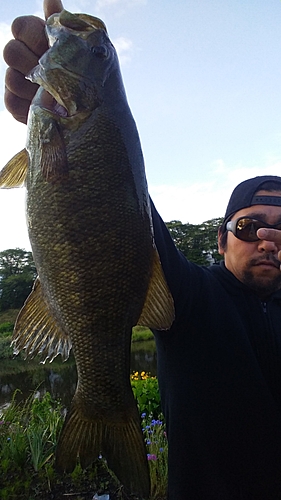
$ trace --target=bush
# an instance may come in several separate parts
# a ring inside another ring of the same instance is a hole
[[[5,322],[1,324],[0,325],[0,335],[2,335],[4,333],[10,333],[10,335],[13,331],[14,326],[13,323],[9,322]]]
[[[135,399],[137,400],[137,402],[140,414],[146,413],[146,415],[150,415],[154,418],[158,418],[158,417],[161,412],[161,407],[160,396],[159,392],[158,381],[156,377],[152,377],[148,374],[144,372],[134,372],[131,376],[131,384]]]
[[[11,336],[6,336],[8,337],[4,337],[0,338],[0,359],[12,359],[13,357],[13,350],[11,346]]]
[[[134,342],[150,340],[154,339],[154,336],[151,330],[146,327],[139,326],[135,326],[132,331],[132,342]]]

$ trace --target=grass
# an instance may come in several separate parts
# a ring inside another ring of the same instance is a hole
[[[153,332],[152,334],[151,330],[146,327],[139,326],[135,326],[133,329],[132,334],[132,342],[145,341],[154,339]]]
[[[0,312],[0,325],[3,323],[9,322],[13,325],[15,323],[17,316],[19,312],[19,309],[7,309],[9,310],[1,311]]]
[[[95,461],[92,466],[83,471],[78,463],[72,474],[57,474],[54,467],[54,456],[58,435],[63,422],[64,409],[59,401],[54,401],[47,392],[41,400],[36,398],[34,393],[24,403],[16,403],[16,392],[8,409],[2,411],[0,423],[0,498],[12,500],[47,500],[65,498],[80,500],[92,499],[95,494],[109,494],[111,500],[140,500],[136,497],[126,494],[114,474],[108,469],[105,461],[101,459]],[[146,444],[152,485],[151,492],[151,500],[164,500],[166,496],[167,474],[167,443],[163,416],[155,419],[150,411],[152,407],[157,414],[156,402],[158,398],[158,388],[157,379],[143,373],[132,375],[132,384],[138,387],[137,401],[139,408],[145,409],[141,414],[144,437]],[[160,408],[158,404],[158,412],[160,415]]]
[[[54,455],[58,435],[63,422],[64,409],[59,401],[52,400],[50,394],[46,393],[42,400],[37,399],[34,394],[24,402],[17,403],[17,390],[13,398],[12,402],[0,417],[0,499],[6,500],[43,500],[60,499],[91,500],[96,493],[100,495],[108,493],[111,500],[138,500],[137,497],[127,495],[115,476],[107,467],[106,462],[100,459],[94,462],[90,468],[82,470],[79,463],[72,474],[57,474],[54,467]],[[150,500],[165,500],[166,496],[167,474],[167,443],[163,418],[161,414],[158,384],[156,377],[151,377],[147,374],[135,372],[131,377],[131,384],[142,419],[142,424],[146,445],[152,484]],[[3,359],[1,371],[5,370],[5,359],[11,359],[13,355],[10,345],[13,326],[19,310],[11,310],[0,313],[0,359]],[[132,340],[133,344],[142,341],[154,341],[153,334],[149,329],[137,326],[133,328]],[[25,362],[18,357],[15,367],[20,370]],[[35,369],[31,363],[30,370]]]

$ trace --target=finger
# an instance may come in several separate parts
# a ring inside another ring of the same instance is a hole
[[[46,20],[50,15],[60,12],[63,10],[63,5],[61,1],[62,0],[44,0],[43,5],[44,12]]]
[[[267,228],[262,228],[257,231],[257,236],[261,239],[272,241],[278,244],[281,244],[281,231],[279,230]]]
[[[13,94],[17,96],[31,101],[33,98],[38,88],[38,86],[34,84],[27,80],[23,74],[16,70],[9,67],[6,72],[5,83],[7,90]]]
[[[22,42],[18,40],[11,40],[5,47],[3,52],[3,56],[5,61],[11,67],[24,75],[27,75],[31,69],[35,67],[38,63],[38,57]]]
[[[26,124],[27,123],[27,119],[28,111],[30,105],[30,101],[19,97],[14,94],[7,89],[5,89],[4,99],[5,105],[8,111],[13,115],[16,120]]]
[[[33,16],[22,16],[15,19],[12,25],[12,31],[14,38],[24,43],[33,53],[39,57],[48,49],[48,45],[47,40],[45,33],[45,24],[43,20],[37,17]]]

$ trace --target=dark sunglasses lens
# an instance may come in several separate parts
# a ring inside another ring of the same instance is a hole
[[[236,230],[236,237],[244,241],[256,241],[259,239],[256,234],[258,229],[265,227],[263,223],[254,219],[246,218],[242,218],[237,221]]]

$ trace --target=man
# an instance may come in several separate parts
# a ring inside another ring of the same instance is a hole
[[[224,222],[219,232],[219,250],[224,256],[224,264],[201,268],[189,262],[177,252],[164,225],[154,211],[155,238],[167,280],[175,301],[176,320],[169,332],[155,332],[158,352],[158,372],[163,408],[166,417],[169,442],[169,498],[187,500],[281,499],[281,280],[278,256],[280,248],[277,238],[271,240],[259,239],[268,224],[275,225],[275,236],[281,228],[281,177],[264,176],[245,181],[234,190],[226,211]]]
[[[175,302],[176,320],[168,332],[155,332],[158,353],[159,381],[169,440],[169,500],[258,500],[281,499],[281,276],[279,259],[281,256],[281,177],[265,176],[248,180],[238,186],[231,196],[219,234],[219,251],[224,257],[224,263],[202,268],[189,262],[177,251],[165,226],[152,204],[152,211],[156,242],[165,274]],[[42,21],[34,17],[18,18],[13,25],[14,40],[5,47],[4,56],[10,67],[7,72],[5,101],[8,109],[19,121],[26,122],[28,109],[35,90],[34,86],[24,80],[24,75],[30,71],[46,48]],[[61,1],[45,0],[45,11],[47,16],[62,9]]]

